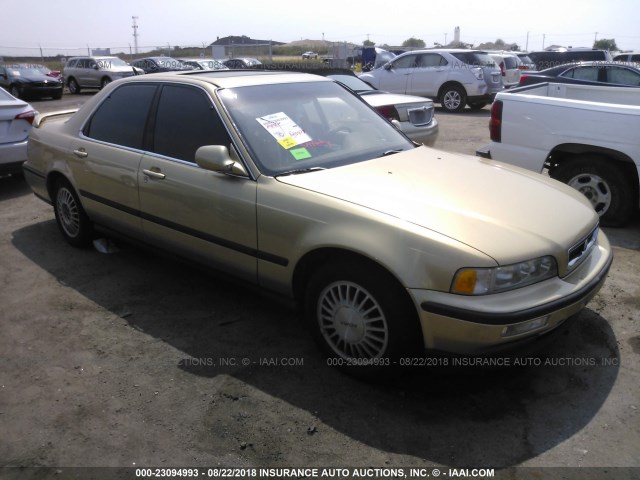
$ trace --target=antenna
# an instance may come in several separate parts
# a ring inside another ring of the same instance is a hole
[[[133,30],[134,44],[134,48],[136,55],[138,52],[138,37],[139,35],[137,31],[138,27],[136,20],[140,17],[134,16],[132,16],[133,25],[132,26]]]

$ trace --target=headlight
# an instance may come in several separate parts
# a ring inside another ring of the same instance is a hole
[[[511,265],[491,268],[464,268],[457,271],[452,283],[451,292],[456,294],[471,295],[482,295],[496,293],[523,287],[557,276],[557,265],[555,259],[551,256],[545,256],[539,258]]]

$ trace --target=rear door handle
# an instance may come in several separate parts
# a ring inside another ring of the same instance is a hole
[[[165,174],[161,173],[160,169],[157,167],[153,167],[150,169],[143,169],[143,173],[148,176],[152,178],[159,179],[165,179]]]
[[[80,158],[86,158],[88,155],[84,148],[80,148],[72,151],[74,152],[73,153]]]

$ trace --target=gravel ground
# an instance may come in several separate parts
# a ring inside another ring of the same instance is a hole
[[[494,468],[499,478],[605,478],[603,471],[585,467],[608,467],[606,479],[640,478],[640,281],[640,217],[625,229],[607,230],[615,249],[614,265],[603,289],[572,324],[566,325],[560,338],[535,357],[521,356],[520,364],[505,368],[464,367],[430,368],[384,384],[363,383],[327,366],[299,321],[299,315],[249,290],[163,257],[120,243],[118,253],[106,254],[69,247],[57,231],[51,207],[34,197],[21,178],[0,178],[0,305],[0,478],[135,478],[135,470],[75,470],[71,467],[183,467],[242,468],[371,467],[368,478],[383,478],[401,468],[407,478],[433,476],[437,466],[442,476],[458,476],[455,469]],[[436,147],[469,155],[488,141],[488,108],[455,116],[438,111],[441,133]],[[43,112],[83,103],[90,95],[66,96],[60,101],[33,102]],[[9,467],[56,467],[51,470]]]

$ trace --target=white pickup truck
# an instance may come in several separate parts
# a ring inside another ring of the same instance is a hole
[[[600,216],[602,225],[623,226],[640,205],[639,189],[640,155],[640,88],[634,88],[548,83],[498,93],[493,104],[489,129],[492,142],[477,151],[477,155],[542,173],[545,168],[550,176],[579,190],[589,199]]]

